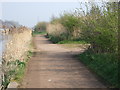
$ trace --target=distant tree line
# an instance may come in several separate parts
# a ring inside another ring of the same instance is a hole
[[[39,32],[41,32],[46,31],[46,27],[48,23],[46,22],[38,22],[36,26],[35,24],[34,31]]]

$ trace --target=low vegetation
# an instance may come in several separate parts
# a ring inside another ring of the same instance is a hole
[[[17,60],[13,61],[7,62],[7,65],[4,64],[4,68],[5,72],[4,70],[4,74],[3,78],[4,76],[2,84],[3,85],[3,89],[6,89],[8,85],[11,81],[14,81],[18,83],[22,83],[21,82],[23,78],[25,73],[26,65],[28,61],[33,54],[31,51],[28,51],[24,61]],[[7,70],[5,70],[6,67]]]
[[[46,31],[39,32],[37,31],[33,31],[32,34],[33,36],[41,34],[39,35],[45,35],[46,33]]]
[[[47,24],[49,23],[45,22],[39,22],[35,25],[34,29],[33,34],[44,34],[46,32]]]
[[[57,43],[60,44],[89,44],[87,42],[80,40],[82,41],[71,41],[65,40],[67,41],[61,41]]]
[[[96,76],[98,76],[102,79],[104,83],[108,85],[108,86],[112,88],[115,87],[119,87],[118,78],[118,63],[117,59],[118,61],[118,56],[114,53],[105,53],[107,54],[103,53],[95,53],[88,50],[88,51],[85,52],[79,55],[78,56],[78,57],[80,60],[81,61],[88,67],[98,75]]]

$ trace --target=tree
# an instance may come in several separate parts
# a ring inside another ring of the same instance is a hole
[[[41,22],[37,23],[37,25],[35,25],[35,31],[39,32],[46,31],[47,22]]]

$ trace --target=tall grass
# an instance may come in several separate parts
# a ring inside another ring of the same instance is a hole
[[[11,37],[9,41],[7,43],[5,49],[5,53],[4,51],[3,57],[4,61],[7,61],[5,62],[9,61],[13,61],[17,59],[23,61],[24,61],[23,56],[24,58],[24,53],[28,51],[29,49],[28,45],[30,44],[30,39],[31,41],[32,35],[31,37],[32,31],[30,29],[24,28],[19,28],[17,29],[13,29],[12,34],[9,34]]]

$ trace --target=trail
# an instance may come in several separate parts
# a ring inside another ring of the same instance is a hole
[[[34,43],[36,48],[34,54],[34,55],[28,63],[27,70],[21,86],[21,88],[104,88],[105,86],[87,69],[80,61],[73,57],[70,50],[63,48],[56,44],[53,44],[46,38],[42,35],[36,35],[34,38]]]

